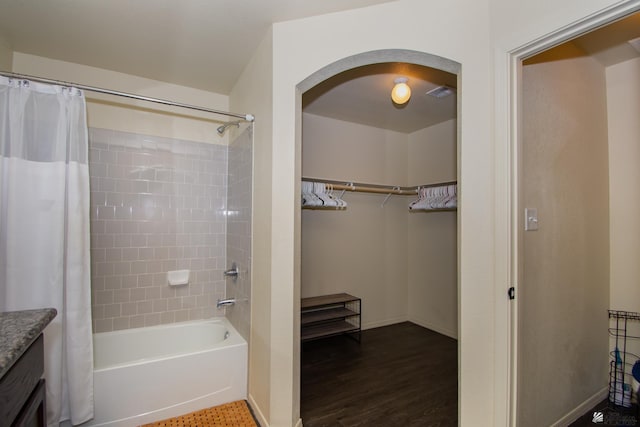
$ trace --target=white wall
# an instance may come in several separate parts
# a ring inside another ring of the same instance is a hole
[[[640,122],[638,118],[640,114],[640,59],[635,59],[606,68],[608,122],[609,126],[609,170],[610,236],[611,240],[610,253],[611,270],[610,285],[611,309],[617,310],[640,311],[640,287],[637,282],[640,275],[640,264],[637,260],[640,249],[640,168],[637,164],[640,160]]]
[[[457,212],[409,212],[408,217],[408,240],[409,320],[454,338],[458,337],[457,246]],[[451,120],[421,130],[409,135],[408,166],[409,186],[457,180],[456,120]]]
[[[220,144],[228,140],[220,137],[215,128],[228,119],[223,116],[218,117],[208,113],[174,107],[167,107],[157,104],[107,95],[103,95],[87,91],[85,95],[87,102],[87,120],[90,127],[102,128],[149,135],[167,137]],[[226,111],[228,107],[228,96],[162,82],[102,69],[15,52],[13,58],[13,72],[57,80],[66,81],[152,97],[164,99]]]
[[[405,196],[391,197],[383,208],[384,195],[346,192],[344,196],[349,208],[338,211],[316,210],[303,210],[301,234],[301,296],[306,297],[334,293],[346,292],[362,298],[362,329],[391,324],[407,320],[408,290],[407,249],[407,207],[410,199]],[[302,176],[349,182],[406,186],[407,178],[407,135],[378,128],[303,113]]]
[[[523,232],[523,275],[519,290],[519,325],[518,426],[552,425],[581,404],[601,392],[607,385],[608,374],[609,242],[609,227],[606,89],[604,67],[570,44],[535,57],[525,64],[523,72],[523,130],[522,207],[538,208],[539,230]]]

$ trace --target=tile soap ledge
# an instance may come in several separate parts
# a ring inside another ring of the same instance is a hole
[[[0,312],[0,379],[29,347],[56,315],[57,311],[52,308],[41,309],[5,312]]]

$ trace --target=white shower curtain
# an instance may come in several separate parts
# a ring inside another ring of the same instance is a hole
[[[88,149],[85,98],[78,89],[40,84],[23,80],[10,79],[0,76],[0,311],[7,311],[54,307],[59,313],[45,331],[45,364],[47,424],[57,426],[62,420],[70,420],[72,424],[79,424],[93,417],[93,358],[91,325]]]

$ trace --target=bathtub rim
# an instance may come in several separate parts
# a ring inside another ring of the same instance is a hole
[[[229,337],[219,342],[214,345],[201,350],[168,354],[159,356],[148,357],[96,368],[95,363],[95,355],[93,362],[94,365],[93,372],[104,372],[115,369],[131,366],[135,366],[156,361],[166,360],[178,358],[188,354],[198,354],[213,351],[217,349],[224,348],[242,346],[248,344],[226,317],[218,316],[215,317],[156,325],[146,327],[130,328],[113,331],[93,333],[92,338],[96,335],[104,336],[133,333],[143,330],[153,329],[158,330],[183,326],[187,326],[191,324],[216,323],[223,324],[229,333]]]

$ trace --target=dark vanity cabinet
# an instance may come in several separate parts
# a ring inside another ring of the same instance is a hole
[[[21,356],[0,380],[0,425],[13,427],[32,426],[46,426],[45,381],[42,377],[44,370],[44,352],[43,338],[41,334]]]
[[[0,427],[25,427],[46,426],[46,409],[44,369],[44,340],[43,331],[56,314],[56,309],[40,309],[0,313]]]

